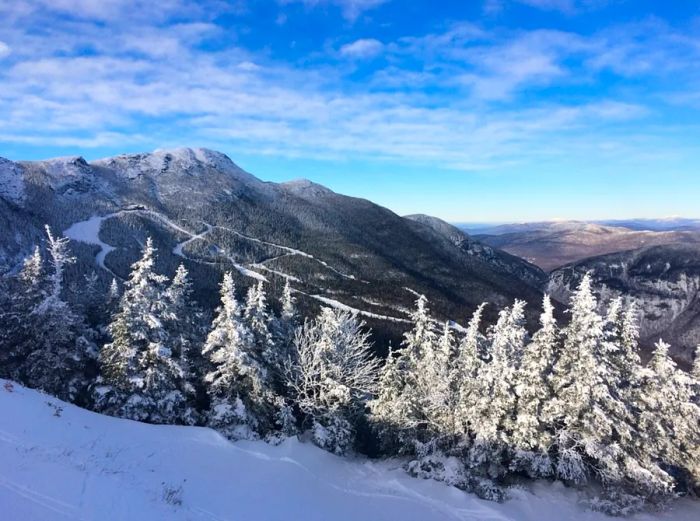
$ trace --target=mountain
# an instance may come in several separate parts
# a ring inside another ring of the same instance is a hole
[[[534,326],[541,296],[542,272],[524,261],[482,245],[468,237],[452,236],[436,225],[401,217],[367,200],[344,196],[304,179],[279,184],[262,181],[244,171],[223,154],[211,150],[186,148],[124,155],[89,162],[81,157],[67,157],[41,161],[0,161],[0,269],[13,271],[43,235],[44,223],[68,236],[77,261],[68,271],[69,287],[79,287],[85,274],[95,271],[103,288],[114,278],[124,279],[149,235],[158,248],[158,269],[171,277],[179,262],[184,262],[195,280],[198,301],[211,309],[217,303],[217,286],[224,271],[234,270],[240,290],[258,280],[265,280],[272,296],[278,295],[285,279],[290,280],[304,309],[324,304],[357,310],[375,331],[375,339],[382,345],[399,342],[417,291],[427,296],[437,317],[464,322],[481,301],[491,302],[488,318],[493,319],[497,309],[519,298],[532,302],[530,320]]]
[[[661,337],[672,345],[672,353],[677,360],[687,366],[692,362],[695,348],[700,342],[700,244],[689,243],[653,246],[595,257],[571,264],[555,270],[551,273],[547,289],[556,299],[567,302],[572,291],[586,272],[591,272],[598,291],[607,298],[621,296],[638,304],[641,312],[641,340],[648,346]]]
[[[553,270],[561,266],[590,257],[655,245],[681,243],[700,243],[700,231],[643,231],[617,226],[608,226],[589,222],[569,221],[533,223],[500,226],[490,229],[488,234],[476,235],[476,239],[495,248],[499,248],[507,252],[527,260],[547,271]]]
[[[597,221],[598,223],[610,226],[623,227],[633,230],[644,231],[700,231],[700,219],[693,219],[677,217],[670,217],[661,219],[631,219],[619,220]]]
[[[439,482],[410,477],[396,460],[345,459],[293,438],[276,445],[260,441],[231,442],[208,428],[151,425],[96,414],[6,380],[0,380],[0,416],[7,419],[0,434],[0,501],[4,519],[28,521],[62,521],[68,519],[99,519],[104,521],[141,520],[185,520],[218,521],[238,519],[278,521],[294,519],[315,520],[434,521],[449,520],[552,521],[560,519],[602,521],[609,518],[603,514],[584,510],[575,490],[544,483],[513,488],[510,500],[503,504],[482,500]],[[697,506],[692,500],[679,500],[671,511],[635,515],[638,521],[664,520],[689,521],[696,518]]]
[[[461,251],[473,258],[481,261],[488,265],[491,269],[516,278],[536,287],[541,287],[547,280],[547,274],[536,266],[523,261],[518,257],[501,250],[495,249],[477,240],[458,228],[438,218],[422,214],[415,214],[404,217],[427,226],[435,232],[445,237]]]

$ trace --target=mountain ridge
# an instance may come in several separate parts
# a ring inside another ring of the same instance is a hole
[[[438,317],[464,323],[482,300],[494,303],[486,318],[495,318],[495,310],[520,298],[532,303],[528,318],[534,327],[542,292],[532,275],[533,267],[517,258],[498,253],[500,267],[484,256],[471,255],[433,227],[400,216],[365,199],[348,197],[306,180],[279,184],[262,181],[245,171],[223,154],[205,149],[183,148],[136,154],[126,154],[90,161],[75,157],[26,162],[6,162],[23,181],[24,199],[4,199],[0,217],[12,222],[13,234],[0,234],[0,266],[15,267],[40,236],[44,223],[62,232],[77,224],[101,217],[96,233],[99,241],[83,242],[74,240],[70,243],[79,260],[68,272],[73,281],[94,270],[105,287],[114,275],[125,279],[147,235],[152,236],[158,248],[160,269],[170,276],[179,262],[184,262],[198,281],[197,296],[205,305],[213,306],[222,271],[233,269],[243,289],[255,280],[266,279],[273,295],[285,280],[293,280],[299,295],[311,307],[330,302],[364,312],[363,316],[374,329],[383,317],[405,319],[416,298],[405,287],[427,295]],[[377,339],[381,344],[401,342],[402,322],[386,320],[378,327]],[[105,270],[96,261],[101,242],[111,248],[102,258]]]

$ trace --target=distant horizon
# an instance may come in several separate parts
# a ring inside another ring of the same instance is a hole
[[[697,72],[700,61],[700,4],[689,2],[586,0],[477,0],[470,2],[371,0],[270,0],[229,2],[180,0],[166,2],[74,0],[27,0],[0,4],[0,156],[26,160],[75,154],[90,158],[179,146],[201,146],[222,151],[256,177],[276,182],[303,177],[345,194],[369,199],[400,214],[425,213],[451,221],[543,221],[555,219],[588,220],[601,215],[613,220],[640,214],[647,217],[695,213],[700,195],[700,76]]]

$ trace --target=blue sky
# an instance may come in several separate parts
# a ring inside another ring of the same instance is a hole
[[[91,159],[120,153],[178,146],[204,146],[222,151],[258,177],[276,182],[304,176],[342,193],[368,198],[401,214],[422,212],[454,221],[518,221],[563,218],[589,219],[672,216],[700,217],[700,4],[691,1],[599,0],[465,0],[461,1],[339,0],[159,0],[0,0],[0,155],[15,160],[79,154]]]

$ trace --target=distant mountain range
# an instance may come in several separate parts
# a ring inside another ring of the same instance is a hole
[[[613,226],[589,222],[563,221],[502,225],[497,226],[474,236],[478,240],[493,247],[498,248],[536,264],[546,271],[550,271],[567,264],[595,256],[656,245],[684,243],[700,243],[700,227],[693,229],[690,220],[681,220],[675,221],[680,229],[673,229],[668,221],[666,225],[667,229],[661,230],[660,221],[638,221],[628,221],[629,226]],[[649,227],[656,226],[659,230],[640,229],[644,226]],[[637,223],[634,229],[632,223]]]
[[[184,263],[195,279],[197,300],[210,309],[216,304],[222,272],[233,269],[241,291],[258,280],[265,280],[271,299],[278,295],[285,280],[290,280],[303,309],[327,305],[355,310],[373,327],[379,346],[399,342],[417,293],[426,294],[437,317],[464,322],[481,301],[490,301],[489,318],[493,319],[498,309],[521,297],[531,303],[529,320],[534,326],[547,274],[524,260],[475,241],[461,231],[437,219],[417,216],[403,218],[369,201],[344,196],[304,179],[280,184],[263,182],[240,168],[224,155],[207,149],[176,149],[118,156],[89,162],[79,156],[39,161],[0,161],[0,272],[16,270],[31,248],[42,241],[45,223],[72,238],[71,247],[78,260],[66,274],[74,287],[79,288],[86,273],[95,272],[103,289],[114,278],[126,278],[131,264],[138,258],[146,237],[151,236],[159,250],[157,269],[171,276],[179,263]],[[79,300],[79,290],[72,297]]]

